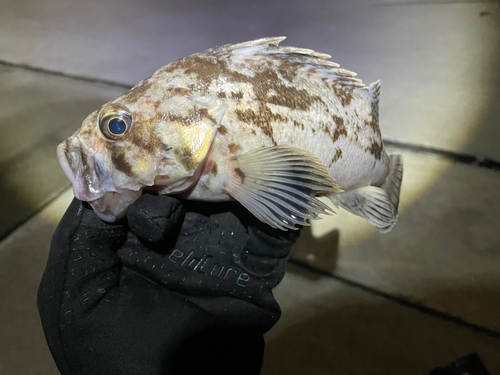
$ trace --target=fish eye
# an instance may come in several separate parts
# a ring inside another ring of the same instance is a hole
[[[132,117],[130,113],[127,108],[122,105],[117,104],[113,104],[104,108],[99,115],[99,126],[102,134],[109,140],[117,140],[121,138],[129,131],[132,124]]]
[[[113,118],[108,121],[108,127],[110,132],[114,135],[121,135],[126,132],[127,126],[124,120],[120,118],[116,117]]]

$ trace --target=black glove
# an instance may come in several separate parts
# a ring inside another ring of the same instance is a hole
[[[270,290],[282,280],[288,255],[300,231],[281,232],[261,223],[237,203],[221,204],[179,201],[175,198],[145,194],[129,208],[127,218],[116,224],[103,223],[87,205],[75,199],[64,216],[54,235],[46,268],[38,293],[38,306],[45,335],[53,356],[62,374],[142,374],[258,374],[262,365],[263,351],[263,334],[279,320],[280,310]]]

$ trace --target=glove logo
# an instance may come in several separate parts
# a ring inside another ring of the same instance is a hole
[[[187,254],[180,250],[176,249],[169,255],[168,260],[175,264],[178,264],[188,269],[208,276],[217,279],[221,278],[223,280],[230,279],[234,279],[235,284],[241,287],[245,288],[250,279],[250,275],[244,272],[240,272],[239,270],[217,263],[212,260],[213,256],[205,254],[200,257],[193,257],[194,251],[191,251]]]

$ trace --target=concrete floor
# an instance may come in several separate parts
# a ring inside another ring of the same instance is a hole
[[[216,45],[276,35],[289,36],[283,44],[311,48],[333,55],[332,60],[357,73],[366,83],[382,78],[381,127],[390,151],[404,154],[405,170],[399,222],[390,234],[380,235],[362,220],[343,212],[317,223],[304,233],[294,249],[293,262],[275,294],[283,309],[282,320],[269,332],[263,374],[426,374],[469,353],[477,352],[492,375],[500,372],[500,167],[500,128],[497,123],[500,116],[500,5],[496,2],[383,0],[375,1],[166,1],[145,0],[107,1],[20,0],[0,2],[0,239],[0,374],[58,374],[42,334],[35,303],[36,291],[45,262],[52,233],[73,195],[55,157],[55,146],[76,129],[87,114],[170,61]]]

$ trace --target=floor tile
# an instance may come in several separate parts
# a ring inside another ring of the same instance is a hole
[[[82,82],[77,80],[37,73],[0,65],[0,129],[2,136],[0,140],[0,203],[0,238],[28,218],[35,211],[57,196],[70,185],[59,164],[56,156],[56,145],[76,130],[87,115],[107,101],[119,95],[123,89],[101,84]]]
[[[478,354],[492,375],[500,372],[500,339],[487,336],[422,313],[387,300],[325,278],[312,280],[300,270],[290,266],[285,278],[275,291],[275,295],[283,310],[281,320],[266,336],[267,345],[262,375],[295,375],[304,374],[327,375],[337,374],[362,375],[425,375],[435,368],[444,366],[463,356],[474,352]]]
[[[53,375],[59,374],[45,341],[38,314],[36,299],[37,290],[46,262],[51,238],[57,224],[72,198],[72,191],[68,190],[46,208],[0,243],[0,306],[0,362],[0,374]]]
[[[317,267],[388,293],[400,296],[500,332],[500,222],[497,217],[500,210],[500,172],[454,163],[432,155],[392,150],[403,155],[405,166],[398,222],[389,234],[380,234],[366,221],[343,210],[338,210],[338,214],[313,223],[312,232],[306,231],[295,247],[301,259]]]
[[[472,152],[500,159],[500,149],[496,147],[500,134],[497,126],[500,80],[498,67],[500,63],[500,8],[493,2],[476,2],[386,1],[382,0],[364,1],[261,1],[235,2],[198,0],[189,2],[149,0],[100,1],[20,0],[0,4],[0,59],[33,65],[64,72],[135,84],[168,62],[214,46],[274,35],[288,35],[289,39],[284,44],[311,48],[331,54],[333,60],[354,71],[367,83],[382,78],[383,86],[380,107],[382,131],[386,137],[452,150]]]

